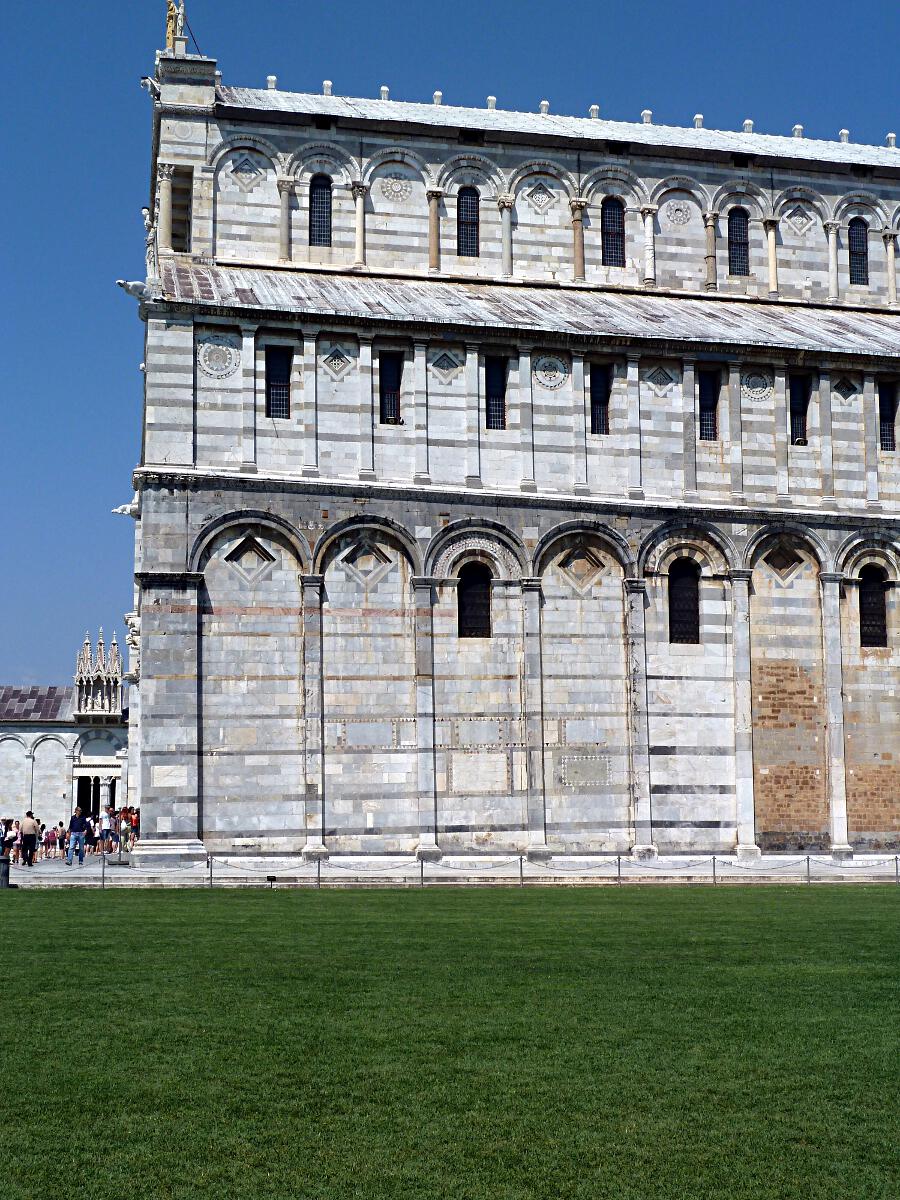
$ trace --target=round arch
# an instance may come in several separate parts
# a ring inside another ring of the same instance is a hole
[[[879,233],[890,225],[887,210],[882,201],[870,193],[860,191],[843,196],[834,206],[833,219],[844,225],[853,217],[858,216],[869,219],[869,229]]]
[[[649,196],[646,187],[639,177],[625,168],[617,166],[602,166],[591,171],[582,182],[581,194],[591,201],[599,194],[602,198],[608,195],[620,195],[632,207],[638,209],[649,202]],[[612,190],[609,185],[619,185],[619,191]]]
[[[509,179],[509,193],[515,196],[517,189],[530,177],[534,175],[548,176],[557,180],[561,185],[568,200],[577,195],[577,185],[573,176],[559,164],[551,160],[540,160],[534,159],[522,164],[514,170]]]
[[[730,572],[736,564],[737,554],[732,542],[718,529],[703,521],[686,521],[681,520],[668,523],[651,532],[645,539],[638,553],[638,573],[645,576],[663,573],[676,558],[685,557],[697,562],[703,576],[724,575]]]
[[[836,552],[835,561],[837,570],[848,576],[856,576],[861,568],[868,565],[878,565],[885,569],[890,580],[896,583],[900,578],[900,546],[885,535],[870,533],[850,536]]]
[[[668,193],[677,191],[689,193],[699,206],[701,213],[707,212],[710,206],[709,197],[704,188],[694,177],[673,175],[666,178],[657,183],[652,190],[650,199],[652,204],[659,205]]]
[[[496,198],[507,191],[506,179],[499,167],[490,159],[485,156],[472,154],[462,154],[452,158],[442,165],[438,173],[437,184],[448,195],[454,195],[462,185],[486,186],[492,197]]]
[[[57,734],[49,733],[38,736],[31,746],[32,755],[36,749],[45,742],[54,742],[60,745],[66,751],[67,755],[72,752],[76,744],[77,740],[66,742],[63,737]]]
[[[286,165],[286,174],[296,179],[297,183],[307,183],[315,174],[327,174],[335,181],[347,186],[360,177],[358,163],[339,146],[325,141],[305,146],[291,155]]]
[[[268,528],[286,538],[304,569],[308,569],[311,558],[309,547],[303,535],[287,521],[273,514],[260,510],[239,510],[221,516],[203,528],[194,541],[189,559],[189,570],[197,571],[202,569],[200,564],[209,545],[216,536],[232,527],[239,528],[252,525]]]
[[[717,189],[710,202],[711,211],[722,213],[728,208],[738,206],[747,208],[752,218],[763,219],[772,215],[771,204],[763,191],[756,185],[748,181],[729,181]]]
[[[536,547],[533,556],[533,576],[538,577],[542,574],[555,552],[558,545],[567,539],[585,535],[593,537],[602,542],[613,557],[625,576],[631,576],[634,571],[634,560],[626,539],[619,533],[600,522],[594,521],[569,521],[557,525],[541,538]]]
[[[419,547],[414,538],[405,527],[387,517],[361,515],[343,520],[330,527],[316,543],[313,553],[314,572],[323,574],[326,561],[330,551],[339,539],[349,534],[366,532],[379,533],[399,543],[409,560],[414,575],[421,575],[421,555]]]
[[[820,194],[808,188],[797,185],[783,190],[776,199],[772,207],[772,214],[780,220],[784,217],[784,209],[793,202],[802,201],[809,205],[817,215],[822,226],[828,218],[828,205]]]
[[[0,736],[0,744],[7,742],[13,742],[21,746],[26,752],[30,752],[28,743],[19,735],[12,733],[2,733]]]
[[[375,153],[369,159],[362,173],[362,180],[370,185],[374,173],[381,167],[393,162],[401,164],[416,170],[420,175],[425,186],[436,186],[436,181],[433,173],[427,162],[418,154],[410,150],[399,147],[389,147]]]
[[[819,571],[829,571],[832,566],[832,556],[825,542],[809,528],[794,522],[780,522],[759,530],[749,538],[744,548],[741,565],[746,569],[752,569],[770,542],[786,537],[800,543],[814,558]]]
[[[528,571],[528,557],[523,545],[516,535],[499,523],[473,518],[463,518],[448,525],[435,536],[426,551],[425,560],[426,574],[445,579],[466,558],[488,557],[493,563],[499,577],[510,579],[524,577]]]
[[[223,140],[209,153],[207,160],[207,165],[217,169],[225,156],[234,150],[243,149],[253,150],[261,154],[269,160],[273,168],[278,172],[284,168],[284,157],[271,142],[256,135],[248,134],[239,134]]]

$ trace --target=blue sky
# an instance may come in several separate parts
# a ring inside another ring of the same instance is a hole
[[[123,630],[122,614],[131,607],[133,522],[109,511],[131,497],[130,474],[139,452],[142,336],[134,302],[113,286],[116,277],[143,277],[141,206],[147,202],[150,107],[138,79],[151,71],[164,28],[165,0],[122,0],[117,5],[55,2],[20,4],[7,28],[2,129],[3,213],[0,385],[3,419],[0,441],[0,562],[0,683],[67,683],[85,627]],[[262,87],[271,73],[285,89],[318,91],[324,77],[333,80],[336,94],[376,96],[385,83],[395,99],[428,100],[440,88],[447,104],[480,104],[492,93],[501,107],[535,111],[544,97],[555,112],[584,114],[595,101],[606,118],[633,120],[648,106],[659,123],[688,124],[701,111],[709,127],[738,129],[751,116],[758,131],[788,134],[799,121],[810,137],[833,137],[846,126],[853,140],[883,144],[887,130],[900,128],[900,85],[897,68],[900,0],[877,0],[860,8],[831,0],[760,0],[742,4],[661,0],[639,3],[507,2],[290,4],[271,0],[188,0],[188,18],[203,52],[218,59],[226,83]]]

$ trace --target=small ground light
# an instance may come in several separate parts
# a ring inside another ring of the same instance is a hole
[[[274,888],[277,878],[275,875],[267,875],[266,879],[269,884],[271,890]]]

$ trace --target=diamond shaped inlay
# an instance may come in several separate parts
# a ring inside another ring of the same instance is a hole
[[[843,377],[834,384],[833,389],[844,401],[849,401],[849,399],[857,393],[857,388],[847,377]]]
[[[540,213],[545,212],[554,203],[555,197],[552,191],[542,182],[538,182],[527,194],[527,198],[530,204]]]
[[[784,580],[794,573],[797,568],[802,564],[802,559],[787,542],[781,541],[765,557],[765,562]]]
[[[234,162],[231,167],[231,175],[240,187],[246,191],[251,190],[264,176],[265,172],[261,165],[251,157],[245,154]]]
[[[347,371],[351,365],[351,358],[344,352],[340,346],[333,346],[323,360],[323,364],[336,379]]]
[[[786,218],[798,233],[802,234],[813,224],[813,217],[805,207],[801,204],[797,204],[787,213]]]
[[[646,375],[647,381],[658,391],[664,391],[670,387],[674,382],[674,377],[663,367],[657,366]]]
[[[373,587],[382,579],[393,566],[393,561],[375,544],[366,538],[353,544],[341,557],[341,561],[350,576],[354,578],[365,587]]]
[[[585,594],[593,585],[603,572],[605,564],[602,558],[590,547],[582,546],[569,550],[559,563],[559,571],[575,590],[581,594]]]
[[[226,556],[226,560],[241,576],[247,583],[254,584],[267,572],[276,559],[253,535],[246,535]]]

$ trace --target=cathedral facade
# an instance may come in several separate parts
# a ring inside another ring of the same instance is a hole
[[[553,115],[544,101],[536,114],[419,103],[313,94],[225,86],[213,60],[189,54],[179,36],[147,82],[154,112],[146,284],[129,284],[146,327],[144,437],[131,512],[137,528],[129,745],[131,802],[142,808],[142,857],[175,859],[214,853],[380,854],[621,853],[829,851],[837,857],[900,846],[900,458],[898,454],[900,158],[891,134],[885,147],[757,134],[660,125]]]

